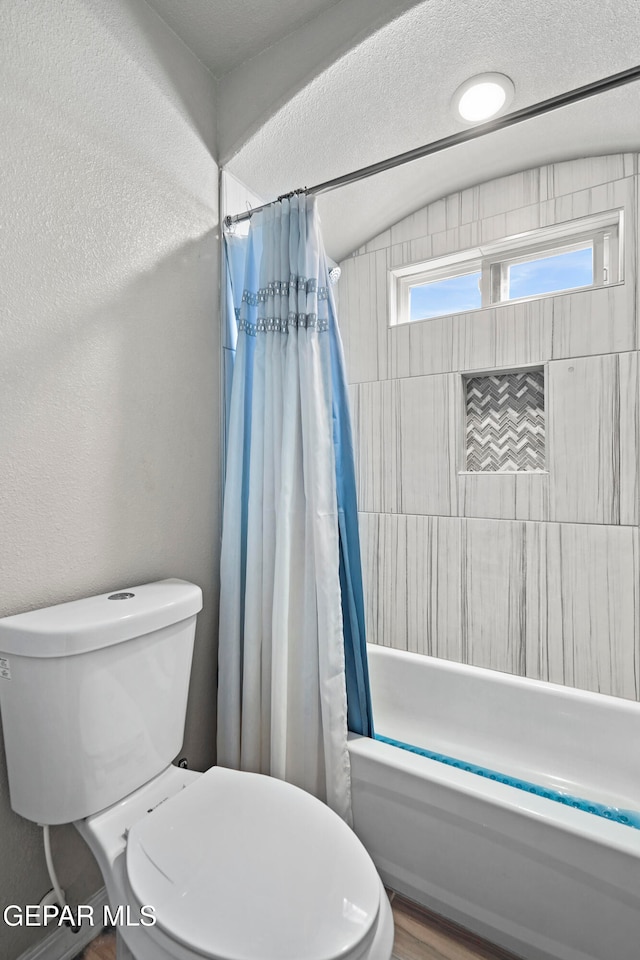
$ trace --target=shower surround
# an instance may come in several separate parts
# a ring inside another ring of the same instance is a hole
[[[633,699],[640,698],[637,286],[638,155],[625,154],[553,164],[476,186],[426,206],[380,235],[340,264],[339,311],[350,384],[356,449],[368,637],[374,643]],[[622,283],[489,307],[463,314],[389,327],[387,270],[554,224],[618,208],[624,212],[624,279]],[[533,370],[544,370],[544,468],[514,472],[480,472],[466,465],[466,383],[469,378]]]

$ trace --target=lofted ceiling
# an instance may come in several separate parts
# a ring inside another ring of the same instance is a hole
[[[192,50],[216,78],[221,77],[275,42],[292,33],[301,25],[336,4],[340,0],[146,0]]]
[[[227,169],[266,201],[297,187],[313,185],[464,129],[449,110],[452,93],[468,77],[488,70],[508,74],[516,89],[512,111],[640,63],[640,19],[637,0],[481,0],[427,0],[418,3],[368,0],[272,0],[261,4],[252,0],[148,0],[220,79],[218,117],[221,158]],[[421,205],[464,187],[539,164],[577,157],[640,149],[640,83],[636,83],[321,196],[319,201],[327,251],[337,261]]]

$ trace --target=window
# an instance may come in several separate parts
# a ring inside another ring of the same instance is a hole
[[[425,320],[478,309],[496,304],[618,283],[622,280],[621,256],[622,210],[604,214],[533,231],[525,235],[511,237],[483,247],[436,259],[391,270],[391,324],[397,324]]]
[[[480,270],[462,274],[457,273],[452,276],[411,285],[409,289],[410,306],[410,320],[415,321],[462,311],[477,309],[482,306],[480,286],[481,274]]]
[[[593,259],[593,246],[589,245],[555,252],[546,252],[534,257],[530,256],[502,265],[506,284],[505,299],[513,300],[547,293],[564,291],[594,284]]]

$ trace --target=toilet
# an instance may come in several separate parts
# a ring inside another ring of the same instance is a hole
[[[390,960],[394,940],[390,904],[370,856],[350,828],[324,804],[299,788],[274,778],[215,766],[202,774],[171,764],[182,744],[197,612],[203,607],[201,590],[189,582],[171,579],[0,619],[0,699],[12,809],[37,824],[74,823],[96,857],[102,873],[112,914],[122,905],[117,928],[118,960]]]

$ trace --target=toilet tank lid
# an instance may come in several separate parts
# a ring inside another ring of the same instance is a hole
[[[0,653],[37,658],[70,656],[113,645],[163,628],[194,616],[202,609],[202,591],[197,585],[178,579],[168,579],[138,586],[120,588],[101,595],[60,604],[0,619]]]

